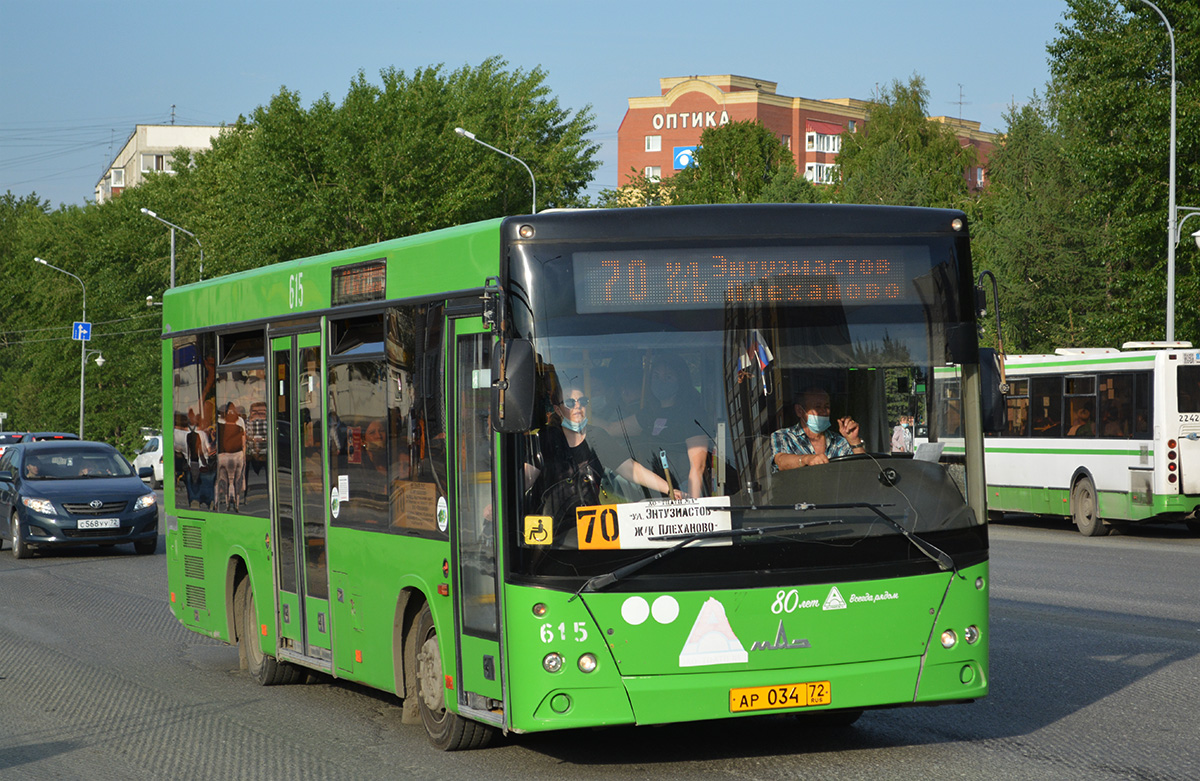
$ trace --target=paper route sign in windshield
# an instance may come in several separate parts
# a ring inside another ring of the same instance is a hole
[[[634,549],[667,548],[677,544],[680,540],[654,540],[650,538],[672,535],[686,535],[731,529],[730,497],[722,496],[678,501],[663,500],[581,507],[576,512],[579,549]],[[693,545],[732,545],[731,538],[697,542]]]

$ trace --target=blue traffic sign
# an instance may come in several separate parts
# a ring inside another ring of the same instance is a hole
[[[73,323],[72,340],[89,341],[90,339],[90,333],[92,324],[88,322],[83,322],[77,321]]]

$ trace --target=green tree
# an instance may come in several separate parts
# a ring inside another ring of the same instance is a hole
[[[865,128],[856,133],[844,132],[838,159],[839,180],[833,188],[836,202],[962,208],[970,198],[965,173],[975,163],[974,148],[961,146],[950,127],[927,120],[928,91],[921,76],[913,75],[907,84],[894,80],[889,89],[872,99]]]
[[[201,199],[217,256],[247,258],[255,265],[353,246],[486,218],[530,211],[533,187],[525,168],[454,133],[455,126],[469,129],[482,140],[527,162],[538,182],[538,209],[581,205],[583,191],[598,166],[597,147],[585,138],[594,128],[590,108],[570,113],[551,94],[542,69],[509,71],[501,58],[490,58],[477,67],[464,67],[448,73],[440,66],[416,70],[411,76],[394,69],[383,70],[378,86],[359,73],[339,107],[326,95],[305,110],[299,95],[286,89],[231,127],[177,177],[179,188]]]
[[[1111,283],[1108,304],[1093,311],[1089,332],[1108,336],[1105,343],[1127,339],[1162,338],[1165,329],[1166,243],[1165,227],[1168,209],[1171,50],[1165,24],[1151,8],[1135,0],[1069,0],[1065,24],[1059,26],[1059,36],[1049,47],[1052,80],[1049,93],[1055,108],[1055,118],[1080,181],[1079,219],[1104,238],[1091,253],[1091,266],[1103,270]],[[1191,0],[1156,0],[1173,27],[1176,43],[1178,168],[1175,182],[1182,203],[1196,203],[1200,182],[1200,49],[1191,43],[1200,40],[1200,6]],[[1195,311],[1200,299],[1196,249],[1188,242],[1177,251],[1176,338],[1196,340],[1200,335],[1196,318],[1180,314]]]
[[[990,156],[988,185],[972,213],[973,239],[976,265],[993,269],[1002,285],[1001,306],[1006,348],[1015,352],[1048,352],[1057,347],[1102,343],[1104,335],[1089,330],[1095,311],[1110,304],[1114,279],[1110,269],[1097,268],[1092,260],[1105,237],[1084,219],[1077,205],[1082,194],[1077,160],[1069,154],[1046,102],[1035,95],[1032,103],[1008,110],[1003,144]]]
[[[674,176],[673,202],[679,204],[764,203],[763,195],[769,192],[776,195],[793,192],[808,202],[816,200],[812,185],[802,179],[794,191],[788,189],[797,178],[793,154],[778,137],[757,120],[747,120],[705,129],[701,135],[694,164]]]

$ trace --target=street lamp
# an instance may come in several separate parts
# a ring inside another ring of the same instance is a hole
[[[85,358],[84,365],[86,365],[86,356],[96,355],[94,362],[98,367],[102,367],[106,362],[102,355],[100,350],[85,350]],[[81,412],[81,417],[84,404],[84,387],[81,381],[81,394],[80,398]],[[79,433],[80,439],[83,439],[83,432],[82,425]]]
[[[481,145],[499,154],[509,158],[519,163],[526,169],[530,176],[533,184],[533,195],[532,214],[537,214],[536,201],[536,180],[529,166],[522,160],[489,144],[480,140],[471,132],[460,127],[456,127],[455,132],[460,135]]]
[[[1170,42],[1171,64],[1170,121],[1169,150],[1169,204],[1168,225],[1166,341],[1174,341],[1175,279],[1175,250],[1180,240],[1182,225],[1187,219],[1200,213],[1200,207],[1176,207],[1176,90],[1175,67],[1175,43],[1172,28],[1164,13],[1150,0],[1140,0],[1158,14],[1166,26]],[[1186,213],[1182,220],[1177,221],[1180,212]],[[1196,242],[1200,246],[1200,238]]]
[[[198,238],[191,232],[159,216],[153,211],[144,207],[139,210],[144,214],[166,225],[170,228],[170,288],[175,287],[175,250],[176,246],[175,237],[175,231],[177,230],[188,235],[194,239],[200,248],[200,278],[203,279],[203,261],[204,257],[203,248]]]
[[[86,341],[81,339],[80,399],[79,420],[79,438],[83,440],[84,426],[84,381],[86,366]],[[34,261],[67,275],[79,282],[83,291],[83,305],[81,322],[87,323],[86,310],[86,287],[82,280],[74,274],[51,264],[36,256]]]

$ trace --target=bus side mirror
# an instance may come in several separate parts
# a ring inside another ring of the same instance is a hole
[[[1001,357],[997,350],[990,348],[979,348],[982,389],[981,393],[982,415],[982,426],[984,434],[998,434],[1004,432],[1007,426],[1007,408],[1005,390],[1002,386]]]
[[[491,413],[493,428],[499,433],[521,433],[532,429],[535,391],[536,358],[531,341],[524,339],[508,339],[500,342],[499,347],[493,354],[492,370]]]

